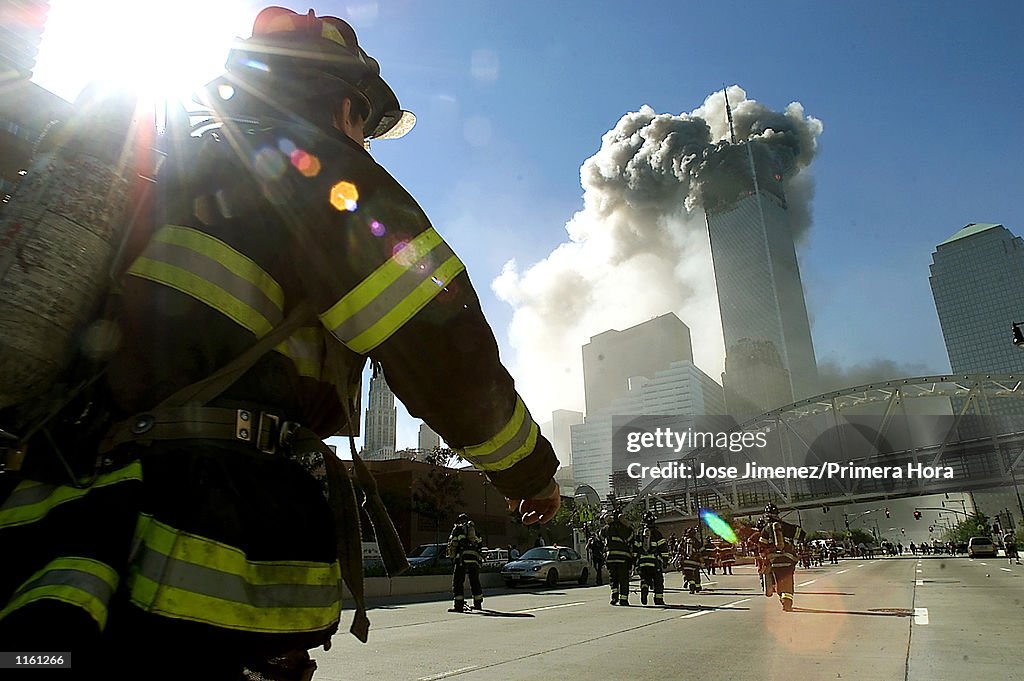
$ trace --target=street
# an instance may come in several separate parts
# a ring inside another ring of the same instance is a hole
[[[450,600],[384,601],[372,604],[370,640],[365,646],[346,633],[352,614],[347,610],[331,651],[316,650],[317,681],[407,679],[411,681],[509,679],[740,679],[834,679],[927,681],[1020,678],[1024,671],[1024,568],[1005,560],[905,556],[872,560],[844,559],[837,565],[797,570],[795,612],[783,614],[777,598],[764,598],[753,566],[736,566],[734,575],[713,575],[703,594],[691,595],[681,589],[681,572],[666,573],[666,607],[641,606],[635,580],[628,609],[608,605],[608,586],[566,586],[492,590],[485,598],[485,614],[449,614]]]

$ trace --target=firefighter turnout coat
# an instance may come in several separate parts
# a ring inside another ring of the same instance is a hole
[[[533,498],[551,490],[557,461],[499,360],[497,344],[463,265],[414,200],[366,150],[342,134],[268,119],[257,122],[230,122],[206,136],[189,168],[171,180],[163,215],[148,243],[130,265],[121,296],[120,345],[105,375],[110,410],[142,431],[140,437],[114,447],[91,484],[75,487],[24,481],[12,489],[0,489],[0,631],[11,649],[73,649],[110,625],[131,645],[148,650],[154,633],[208,641],[210,654],[223,656],[229,644],[267,652],[311,647],[327,641],[338,625],[341,593],[334,524],[319,483],[289,455],[287,424],[300,424],[322,438],[347,429],[366,358],[380,364],[391,388],[412,415],[427,422],[458,454],[483,471],[506,498]],[[316,311],[306,324],[262,358],[209,406],[248,412],[250,421],[224,425],[237,436],[211,440],[198,425],[194,438],[179,437],[191,418],[182,410],[176,439],[146,438],[147,411],[176,391],[210,375],[252,346],[304,300]],[[51,626],[58,616],[63,632],[42,640],[16,634]]]

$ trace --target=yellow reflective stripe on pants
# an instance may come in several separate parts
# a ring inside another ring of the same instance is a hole
[[[465,269],[463,264],[436,232],[431,228],[417,236],[320,316],[323,325],[343,343],[356,353],[365,354],[385,341],[443,290],[455,277]]]
[[[243,631],[272,633],[316,631],[330,627],[339,620],[341,599],[341,576],[338,562],[327,563],[298,561],[251,561],[237,548],[177,530],[143,514],[136,530],[136,549],[128,579],[131,602],[147,612]]]
[[[517,395],[514,411],[509,421],[495,436],[483,443],[459,449],[453,448],[462,457],[482,471],[498,471],[508,469],[531,453],[536,445],[539,430],[525,406],[521,398]]]
[[[109,602],[118,585],[118,576],[110,566],[90,558],[68,556],[55,559],[33,575],[15,591],[7,606],[0,613],[0,620],[27,604],[46,599],[60,601],[83,609],[95,620],[101,630],[106,626]]]
[[[137,461],[111,472],[98,476],[88,487],[78,488],[66,485],[55,485],[31,481],[23,481],[13,490],[0,508],[0,528],[16,526],[38,521],[59,505],[81,498],[93,490],[131,480],[142,480],[142,465]]]

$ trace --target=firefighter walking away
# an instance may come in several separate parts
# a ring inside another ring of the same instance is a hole
[[[321,440],[354,429],[362,370],[368,359],[379,365],[396,396],[465,459],[483,471],[524,524],[547,523],[560,505],[555,456],[498,358],[498,346],[463,265],[415,201],[369,153],[366,142],[405,134],[413,121],[345,20],[270,6],[257,14],[251,36],[234,44],[223,74],[202,91],[213,118],[188,156],[170,156],[159,178],[161,203],[151,238],[131,259],[119,288],[116,347],[96,386],[90,414],[109,415],[97,441],[80,440],[75,454],[96,462],[83,477],[37,476],[62,434],[29,442],[22,474],[0,476],[0,637],[6,650],[70,650],[80,673],[107,679],[308,679],[314,666],[306,651],[329,644],[339,627],[343,578],[357,602],[350,632],[365,642],[368,625],[363,597],[358,503],[346,468]],[[379,541],[382,504],[358,457],[352,463]]]
[[[464,590],[465,580],[468,575],[473,599],[473,610],[482,610],[483,594],[480,579],[480,568],[482,561],[481,549],[484,541],[476,534],[475,525],[467,514],[462,513],[458,517],[450,535],[448,545],[448,554],[453,562],[453,588],[454,600],[451,612],[463,612],[465,608],[465,597]]]

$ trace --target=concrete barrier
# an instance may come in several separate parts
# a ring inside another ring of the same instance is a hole
[[[421,575],[419,576],[400,576],[395,578],[381,577],[370,577],[364,579],[364,593],[367,598],[375,598],[451,592],[452,575]],[[484,573],[480,575],[482,587],[486,589],[503,585],[503,581],[499,573]],[[344,598],[349,599],[353,598],[346,587],[343,591]]]

